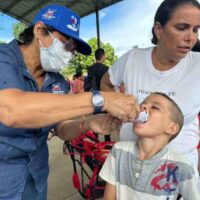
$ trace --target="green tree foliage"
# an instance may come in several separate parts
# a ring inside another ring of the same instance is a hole
[[[13,34],[16,39],[20,39],[19,38],[20,33],[24,31],[24,30],[27,26],[23,23],[20,22],[13,25]]]
[[[97,48],[97,39],[95,38],[91,38],[88,42],[92,49],[92,54],[89,56],[85,56],[81,54],[77,54],[72,60],[70,63],[68,68],[64,68],[61,73],[66,77],[72,77],[72,75],[79,71],[81,71],[85,74],[87,73],[88,69],[95,61],[95,54],[94,56],[95,51]],[[105,43],[101,42],[101,48],[104,48],[106,55],[106,57],[105,64],[110,67],[117,59],[117,57],[115,54],[114,48],[108,43],[104,44]]]
[[[5,44],[6,42],[5,41],[1,41],[0,39],[0,44]]]

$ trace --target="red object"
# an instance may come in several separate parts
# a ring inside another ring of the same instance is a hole
[[[88,131],[71,141],[66,141],[63,149],[66,154],[70,155],[73,165],[74,171],[73,178],[73,182],[74,186],[85,200],[93,200],[98,199],[103,197],[105,186],[105,181],[99,178],[99,173],[102,166],[106,158],[115,142],[109,141],[100,141],[97,135],[91,131]]]
[[[81,187],[80,184],[79,178],[77,173],[74,173],[73,176],[73,183],[75,188],[79,190],[80,190]]]

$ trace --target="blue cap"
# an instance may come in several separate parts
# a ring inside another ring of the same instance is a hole
[[[63,6],[54,4],[53,5],[49,5],[41,9],[35,17],[31,24],[34,24],[38,22],[38,21],[42,21],[44,24],[49,25],[56,29],[58,31],[65,35],[69,36],[75,40],[77,44],[77,49],[76,47],[77,52],[81,53],[85,55],[90,55],[92,51],[91,48],[86,42],[79,38],[80,18],[78,15],[71,10]]]

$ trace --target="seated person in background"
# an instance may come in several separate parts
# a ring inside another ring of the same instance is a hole
[[[100,176],[107,182],[103,200],[114,200],[118,199],[123,200],[143,200],[141,199],[163,200],[176,199],[180,194],[184,200],[200,200],[200,182],[198,176],[190,162],[186,160],[186,158],[168,149],[167,144],[177,136],[181,129],[183,124],[183,114],[175,102],[165,94],[161,93],[153,93],[141,103],[141,111],[145,111],[147,114],[147,118],[145,122],[137,120],[133,123],[133,131],[138,136],[138,140],[136,142],[130,141],[116,143],[104,164],[100,173]]]

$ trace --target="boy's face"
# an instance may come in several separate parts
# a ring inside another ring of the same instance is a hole
[[[133,127],[133,132],[140,137],[147,137],[152,138],[159,135],[164,134],[170,135],[174,134],[174,128],[175,123],[170,119],[170,107],[171,105],[168,99],[158,94],[152,94],[146,98],[140,106],[142,111],[143,110],[144,110],[148,112],[148,118],[147,122],[143,123],[135,123]]]

